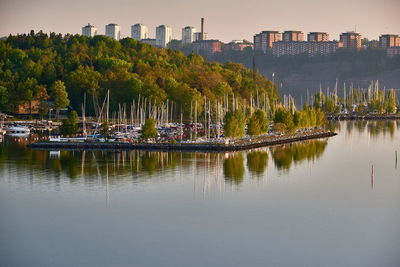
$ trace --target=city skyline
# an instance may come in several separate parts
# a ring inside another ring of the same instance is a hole
[[[234,3],[224,0],[215,3],[209,0],[198,2],[199,6],[194,9],[181,0],[171,0],[160,3],[153,0],[133,3],[125,0],[114,1],[112,6],[106,1],[80,1],[72,0],[68,2],[57,0],[53,1],[45,0],[38,0],[33,3],[26,0],[4,0],[0,14],[2,18],[0,29],[0,36],[6,36],[10,34],[27,33],[31,30],[48,32],[80,34],[82,25],[90,23],[99,29],[98,34],[104,34],[103,29],[106,24],[115,23],[121,26],[121,37],[130,37],[131,26],[137,23],[144,23],[149,29],[149,36],[155,36],[155,28],[162,24],[172,26],[172,39],[181,39],[181,29],[186,26],[191,26],[200,29],[200,17],[205,17],[205,30],[209,35],[209,39],[218,39],[224,42],[240,39],[252,40],[254,34],[264,30],[276,30],[282,32],[286,30],[297,30],[307,32],[321,31],[329,33],[332,40],[338,40],[341,33],[355,30],[362,33],[363,37],[370,39],[379,39],[380,34],[400,34],[400,22],[396,16],[400,8],[400,3],[394,0],[379,1],[365,1],[357,0],[349,2],[342,0],[333,3],[328,1],[324,2],[314,0],[302,1],[302,5],[297,5],[292,8],[287,8],[292,1],[286,0],[276,3],[268,3],[252,0],[246,2],[246,12],[243,12],[243,7],[241,3]],[[178,15],[174,15],[173,10],[179,10]]]

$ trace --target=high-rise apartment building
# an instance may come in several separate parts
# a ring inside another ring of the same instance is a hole
[[[385,35],[381,35],[379,39],[379,46],[382,48],[399,47],[400,47],[400,35],[388,34],[383,34]]]
[[[254,40],[253,38],[254,44],[254,49],[257,50],[261,50],[266,53],[267,49],[271,49],[274,42],[281,41],[282,39],[282,35],[280,32],[276,31],[262,31],[261,33],[254,35]]]
[[[161,26],[156,27],[156,44],[157,46],[162,48],[166,48],[169,43],[172,39],[172,28],[168,26],[164,25],[159,25]]]
[[[131,37],[136,40],[140,40],[139,41],[143,39],[147,39],[149,37],[148,34],[148,30],[147,26],[146,26],[142,24],[135,24],[131,26]]]
[[[282,41],[288,42],[303,41],[304,41],[304,36],[303,32],[299,31],[284,31],[282,37]]]
[[[343,44],[343,48],[353,49],[357,49],[361,48],[361,36],[359,33],[355,32],[345,32],[347,33],[342,33],[340,36],[340,42],[344,43]]]
[[[120,34],[120,26],[117,24],[112,23],[105,26],[105,35],[115,40],[120,40],[121,35]]]
[[[92,25],[89,22],[87,26],[82,27],[82,35],[84,36],[91,37],[95,37],[93,36],[97,35],[97,28]]]
[[[195,41],[196,40],[195,38],[196,28],[189,26],[182,28],[182,43],[185,44],[189,44]]]
[[[310,42],[324,42],[329,41],[329,34],[328,34],[325,32],[310,32],[307,36],[307,41]]]

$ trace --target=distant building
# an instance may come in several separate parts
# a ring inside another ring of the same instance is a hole
[[[327,55],[336,52],[337,49],[343,45],[337,41],[333,41],[315,42],[316,41],[309,42],[301,41],[297,41],[289,42],[281,41],[279,42],[274,42],[272,50],[273,56],[278,57],[288,55],[295,55],[304,54],[311,57],[311,56],[322,55]]]
[[[89,22],[87,26],[82,27],[82,35],[84,36],[91,37],[95,37],[93,36],[97,35],[97,28],[92,25]]]
[[[159,25],[161,26],[156,27],[156,46],[163,48],[166,48],[169,43],[172,39],[172,28],[168,26],[164,25]]]
[[[112,23],[105,26],[105,35],[115,40],[120,40],[121,35],[120,32],[120,26],[117,24]]]
[[[185,44],[189,44],[195,41],[195,38],[196,28],[189,26],[182,28],[182,43]]]
[[[134,40],[139,40],[139,41],[143,39],[147,39],[149,37],[148,34],[148,30],[147,26],[146,26],[142,24],[135,24],[131,26],[131,38],[136,39]]]
[[[215,53],[223,51],[222,50],[222,42],[221,42],[218,40],[202,40],[200,41],[196,41],[192,43],[192,48],[195,53],[206,55],[211,55]]]
[[[307,41],[310,42],[324,42],[329,41],[329,34],[328,34],[325,32],[310,32],[307,36]]]
[[[230,51],[228,50],[235,51],[242,51],[246,48],[250,48],[253,49],[253,43],[250,42],[246,40],[233,40],[233,41],[229,43],[224,45],[224,50]]]
[[[396,47],[400,47],[400,35],[388,34],[383,34],[385,35],[381,35],[379,39],[379,47],[383,48]]]
[[[195,32],[194,35],[194,41],[207,40],[208,40],[208,33]],[[204,39],[201,39],[202,38]]]
[[[388,58],[389,57],[400,56],[400,46],[395,46],[397,47],[389,47],[386,49],[387,53]]]
[[[357,49],[361,48],[361,36],[359,33],[355,32],[345,32],[347,33],[342,33],[340,36],[340,42],[344,43],[343,44],[343,48],[353,49]]]
[[[288,42],[303,41],[304,41],[304,36],[303,32],[299,31],[284,31],[282,35],[282,41]]]
[[[156,39],[148,38],[140,40],[144,43],[154,46],[156,46]]]
[[[254,49],[257,50],[261,50],[265,52],[269,49],[271,49],[274,42],[281,41],[282,39],[282,35],[280,32],[276,31],[262,31],[261,33],[254,35],[253,41],[254,43]]]

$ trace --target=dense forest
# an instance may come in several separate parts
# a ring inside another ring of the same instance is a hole
[[[204,95],[212,104],[228,96],[242,103],[256,94],[265,95],[272,104],[280,100],[276,86],[264,77],[247,69],[241,64],[229,62],[224,63],[208,62],[201,56],[192,53],[187,56],[182,52],[168,49],[159,49],[129,38],[116,41],[104,36],[87,37],[79,35],[69,35],[37,33],[32,32],[28,34],[10,36],[0,42],[0,110],[12,113],[18,105],[26,105],[35,100],[39,103],[39,113],[46,114],[49,102],[57,108],[69,105],[80,113],[85,94],[87,99],[86,114],[94,115],[109,90],[110,94],[110,111],[116,111],[119,105],[129,105],[140,97],[144,98],[153,105],[161,105],[168,100],[175,103],[176,111],[182,109],[186,119],[190,112],[191,104],[196,101],[198,108],[198,114],[202,112]]]

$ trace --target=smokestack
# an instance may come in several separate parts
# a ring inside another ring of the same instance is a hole
[[[204,18],[201,18],[201,30],[200,39],[203,40],[204,40]]]

